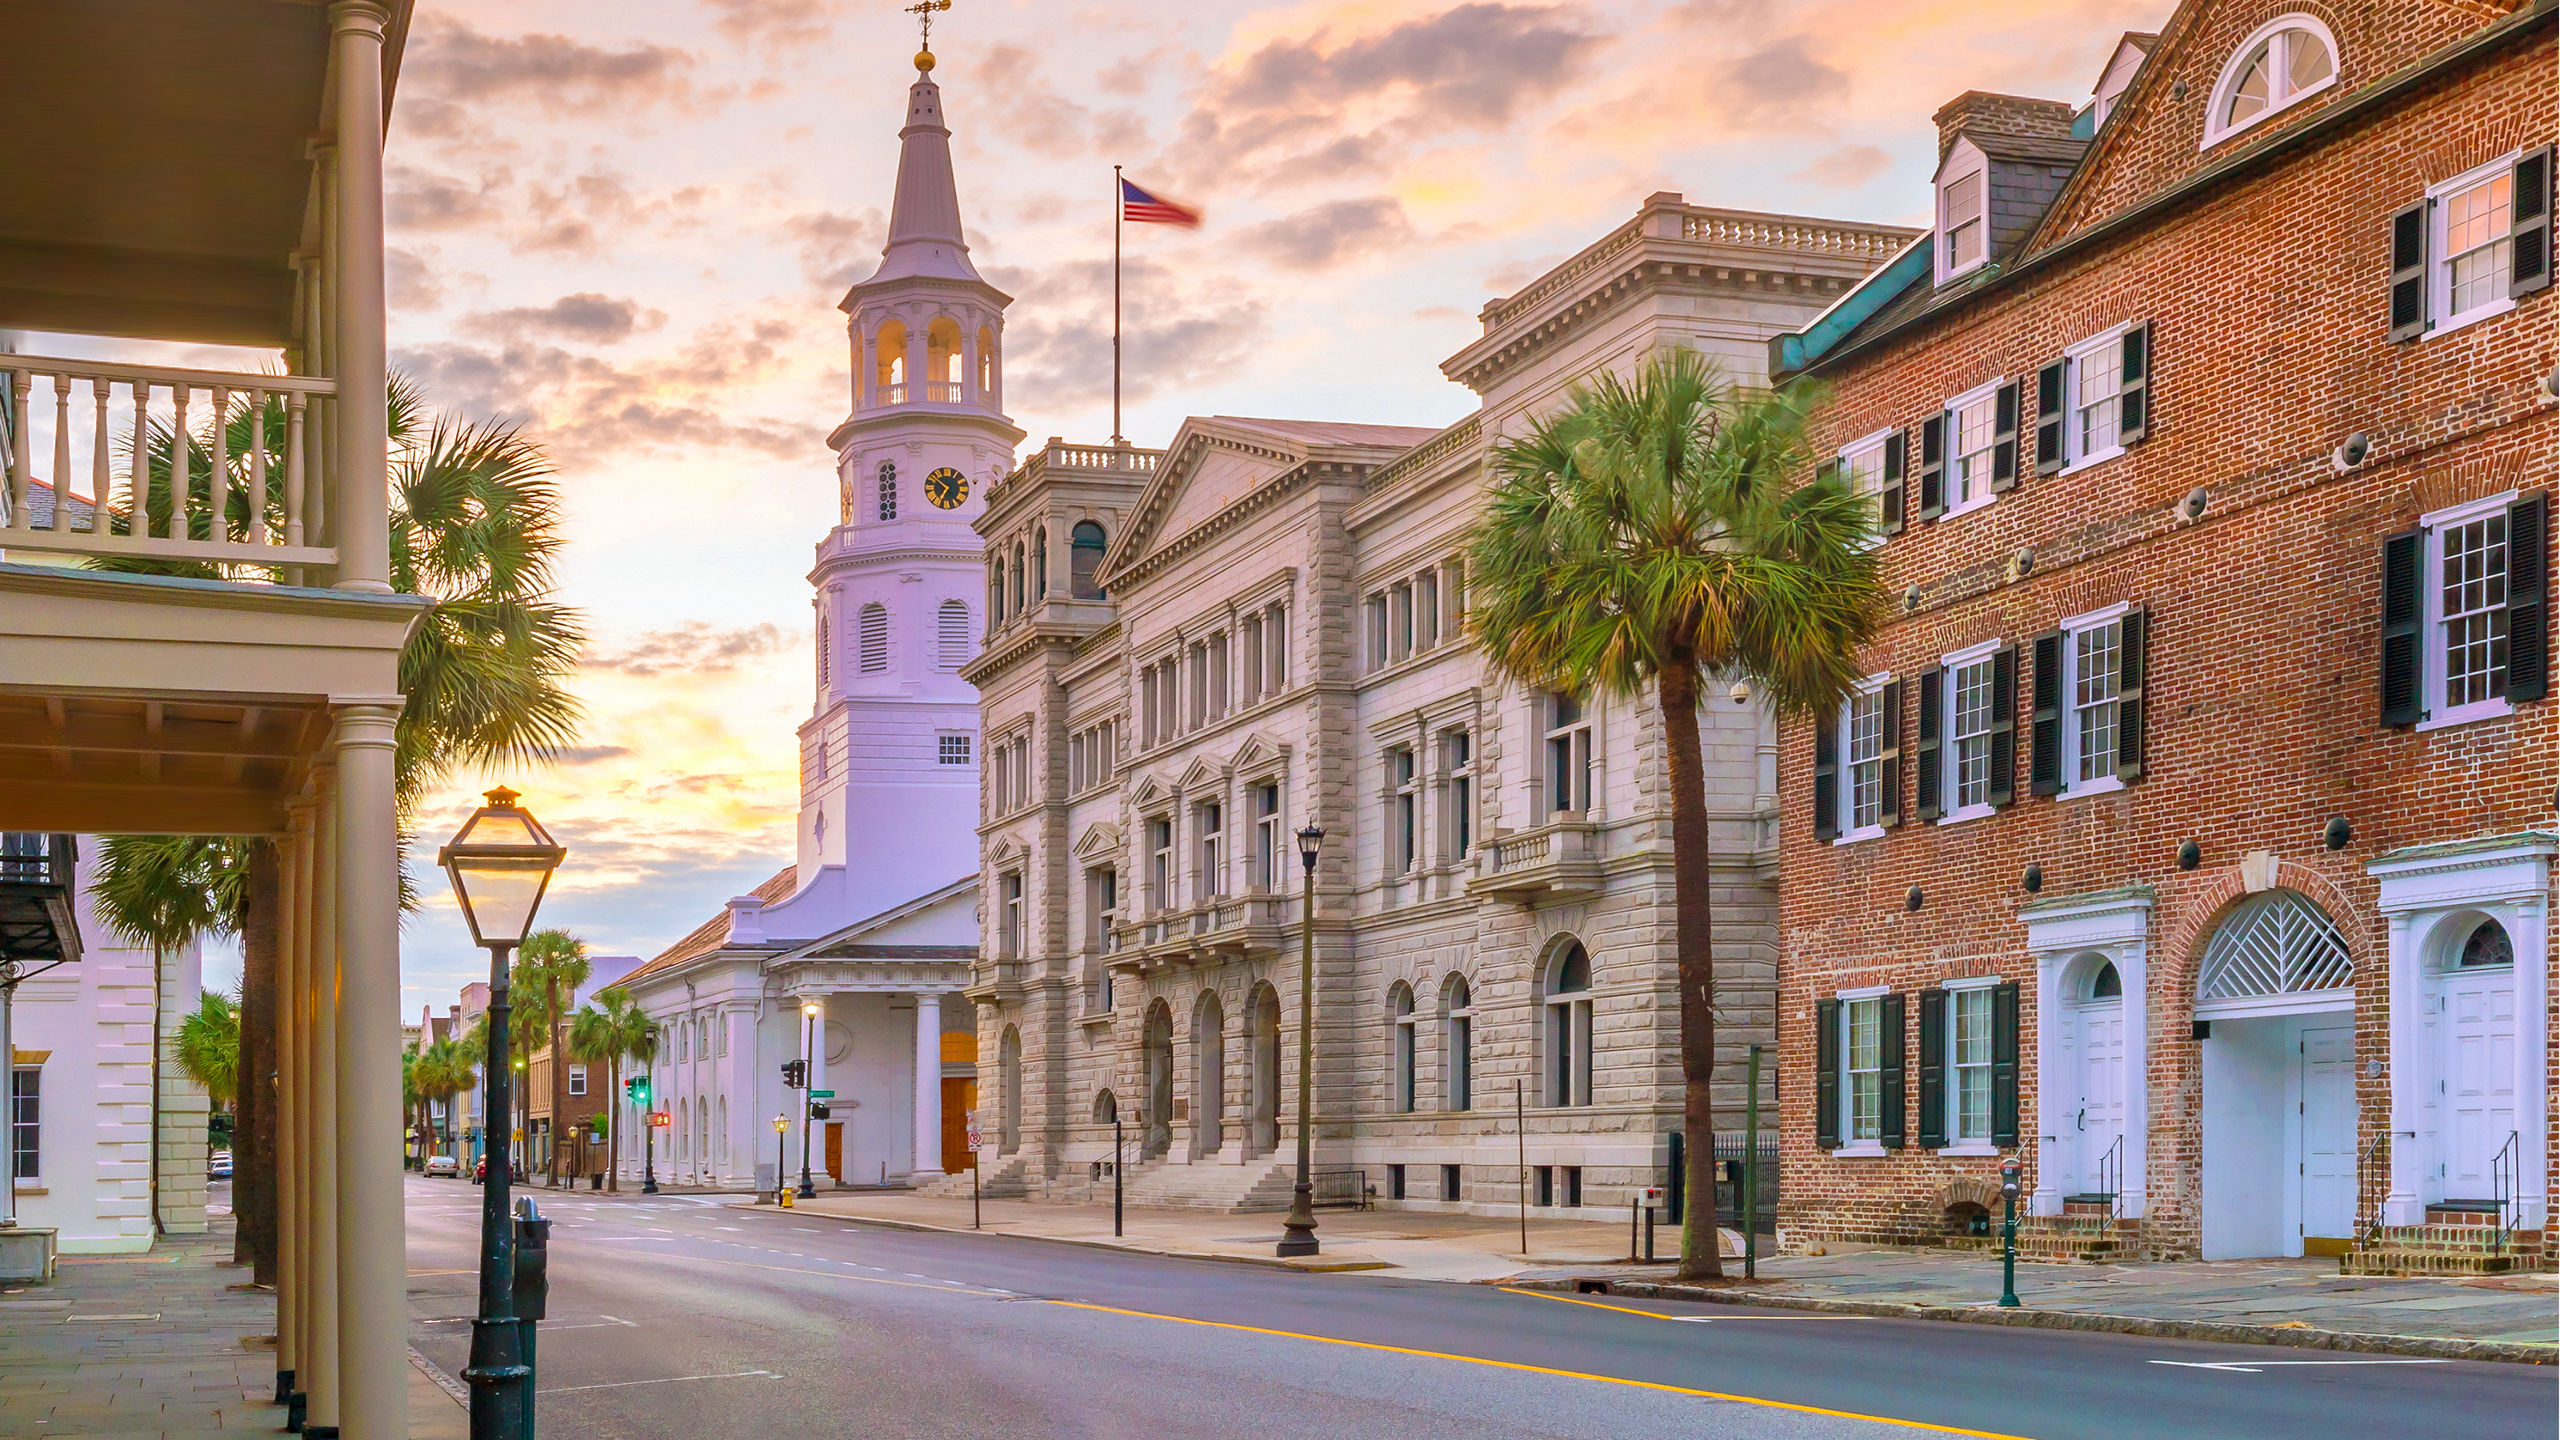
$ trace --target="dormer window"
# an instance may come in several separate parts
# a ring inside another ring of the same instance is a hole
[[[2212,95],[2201,146],[2211,146],[2333,85],[2337,78],[2337,47],[2328,29],[2309,15],[2291,14],[2266,24],[2235,51]]]
[[[1987,223],[1983,205],[1985,175],[1978,171],[1951,179],[1942,189],[1941,200],[1944,272],[1951,277],[1979,266],[1985,259]]]

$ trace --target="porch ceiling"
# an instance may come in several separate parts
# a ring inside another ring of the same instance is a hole
[[[301,790],[311,761],[327,740],[330,720],[324,706],[162,701],[111,697],[36,696],[0,693],[0,827],[95,833],[277,833],[285,827],[285,802]]]

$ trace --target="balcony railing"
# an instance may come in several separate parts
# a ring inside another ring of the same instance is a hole
[[[926,381],[924,385],[924,399],[930,403],[961,403],[964,397],[962,382]]]
[[[329,379],[0,354],[0,429],[7,437],[0,463],[0,549],[209,562],[222,566],[330,567],[339,559],[326,529],[332,508],[324,456],[336,387]]]
[[[72,835],[31,832],[0,832],[0,884],[68,886],[72,883],[76,852],[76,840]]]
[[[1478,868],[1469,888],[1480,893],[1509,893],[1517,896],[1586,893],[1599,887],[1602,842],[1597,826],[1578,814],[1562,814],[1544,825],[1525,831],[1496,835],[1475,849]]]
[[[901,405],[908,401],[908,385],[903,382],[878,384],[875,388],[872,402],[877,406]]]

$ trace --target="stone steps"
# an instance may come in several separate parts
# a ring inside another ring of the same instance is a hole
[[[1264,1155],[1239,1165],[1209,1162],[1176,1165],[1159,1161],[1131,1174],[1126,1187],[1127,1203],[1152,1207],[1204,1209],[1230,1213],[1287,1209],[1294,1181],[1294,1162]]]
[[[2341,1273],[2351,1275],[2486,1275],[2532,1268],[2539,1252],[2538,1233],[2509,1231],[2503,1244],[2498,1244],[2495,1227],[2467,1222],[2381,1227],[2341,1258]]]

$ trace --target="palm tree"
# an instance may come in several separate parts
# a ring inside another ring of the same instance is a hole
[[[1608,374],[1572,392],[1564,408],[1498,449],[1490,503],[1470,536],[1472,626],[1496,668],[1517,683],[1574,695],[1595,690],[1631,698],[1650,691],[1665,727],[1671,819],[1688,1195],[1712,1196],[1714,1028],[1710,840],[1698,719],[1702,683],[1715,676],[1749,684],[1782,715],[1816,713],[1840,703],[1858,677],[1857,655],[1881,617],[1869,505],[1828,470],[1816,474],[1804,430],[1814,393],[1752,394],[1727,385],[1692,350],[1656,354],[1630,383]],[[1722,1275],[1713,1204],[1691,1203],[1683,1218],[1681,1278]]]
[[[586,943],[564,930],[551,927],[528,935],[518,952],[515,973],[539,989],[538,1022],[546,1036],[550,1060],[551,1143],[546,1164],[547,1184],[558,1187],[561,1152],[567,1131],[566,1056],[564,1032],[569,1019],[568,1006],[591,975]]]
[[[421,1050],[413,1076],[421,1105],[422,1133],[426,1141],[425,1153],[433,1154],[437,1148],[438,1130],[435,1107],[439,1102],[448,1104],[454,1096],[472,1085],[472,1077],[467,1056],[452,1038],[434,1041]]]
[[[240,1069],[240,1025],[237,1006],[230,996],[209,990],[201,992],[199,1008],[181,1022],[174,1041],[175,1057],[182,1071],[204,1091],[217,1109],[228,1107],[235,1097]]]
[[[619,1192],[619,1111],[617,1099],[622,1093],[622,1067],[624,1059],[654,1055],[656,1024],[642,1013],[627,988],[619,985],[606,988],[572,1018],[568,1041],[570,1053],[582,1062],[607,1066],[610,1081],[606,1092],[608,1188]]]

